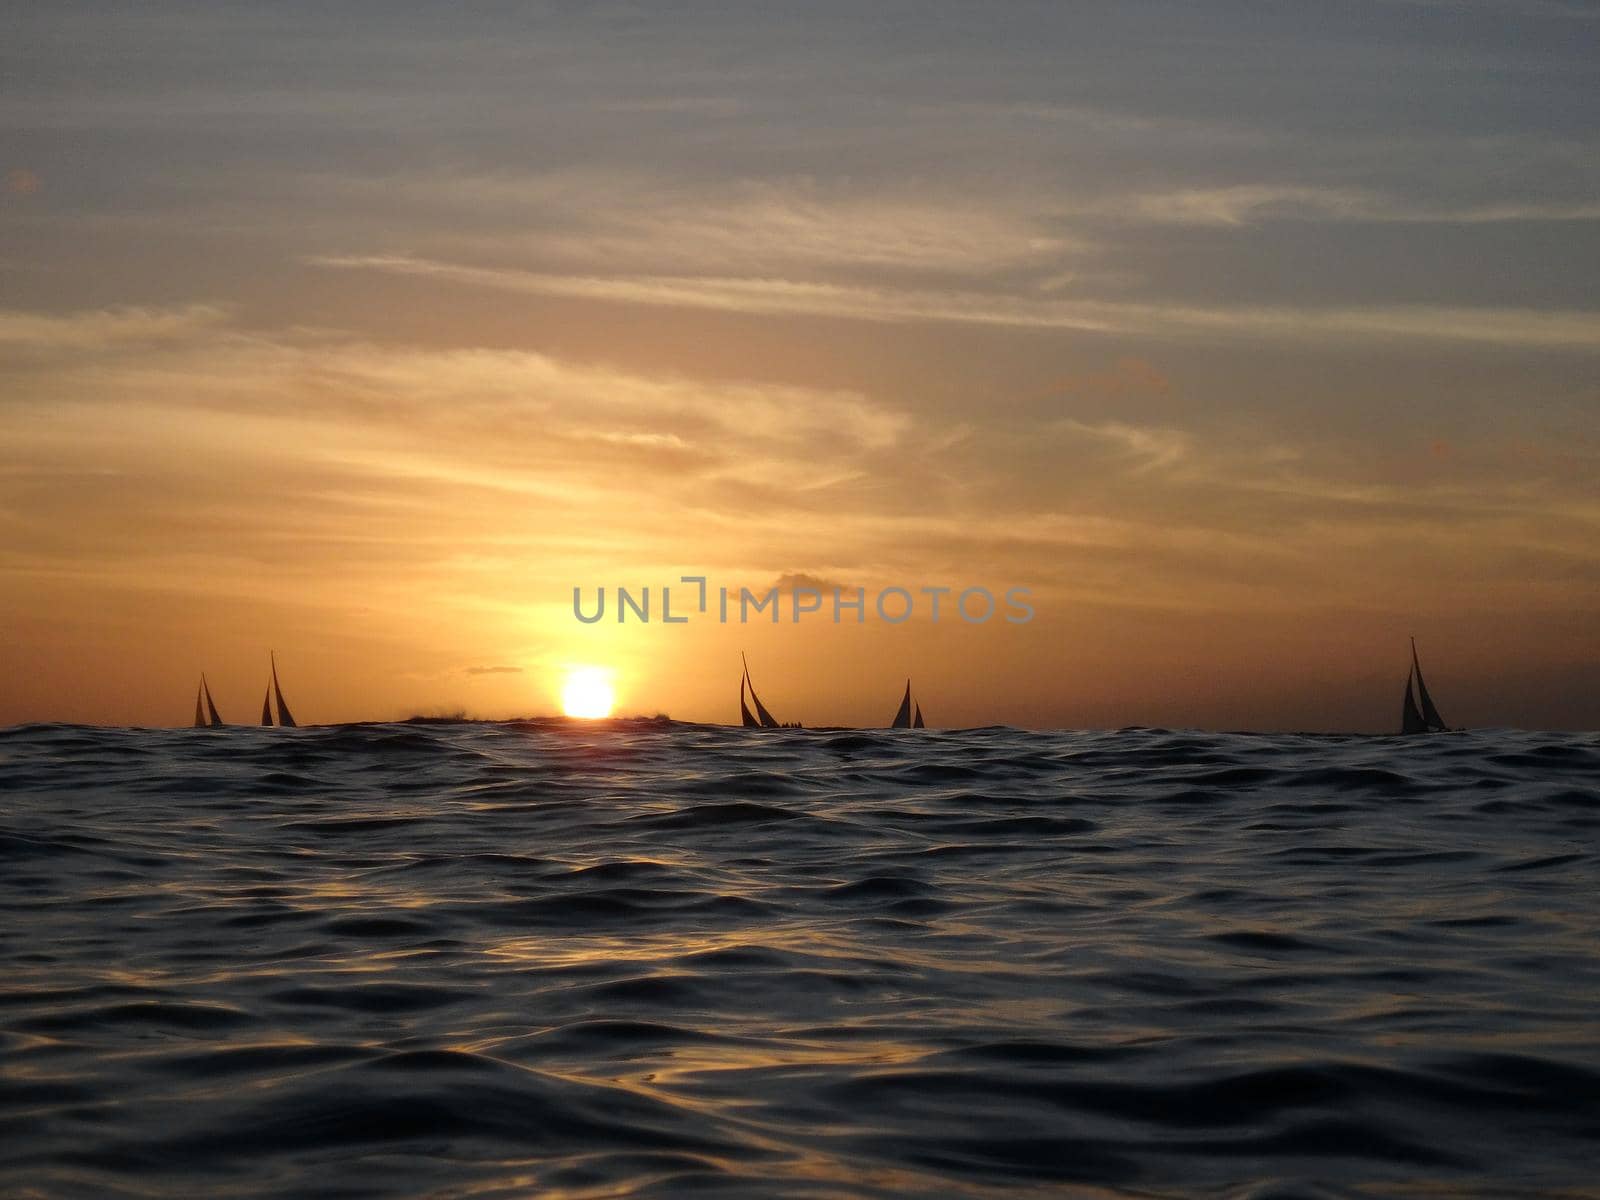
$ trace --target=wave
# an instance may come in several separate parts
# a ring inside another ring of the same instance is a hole
[[[27,726],[0,730],[0,1189],[19,1196],[572,1195],[987,1196],[1030,1189],[1105,1197],[1190,1195],[1269,1200],[1428,1191],[1491,1197],[1585,1195],[1600,1147],[1600,1039],[1593,1017],[1600,924],[1600,737],[1491,730],[1430,740],[1129,729],[1113,732],[786,730],[774,735],[662,721],[549,721],[190,731]]]

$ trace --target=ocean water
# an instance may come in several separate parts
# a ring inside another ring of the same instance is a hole
[[[1421,738],[1229,735],[1139,729],[1105,733],[745,731],[657,722],[528,723],[161,731],[32,726],[0,731],[0,1194],[8,1196],[998,1196],[1600,1196],[1600,736],[1495,731]]]

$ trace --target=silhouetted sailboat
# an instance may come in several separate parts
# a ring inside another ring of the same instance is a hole
[[[924,722],[919,703],[913,701],[909,679],[908,678],[903,699],[890,728],[925,728]]]
[[[1412,734],[1449,731],[1437,709],[1428,691],[1421,672],[1414,639],[1411,638],[1413,661],[1407,682],[1402,713],[1402,734]]]
[[[211,727],[222,727],[227,724],[221,718],[212,700],[203,672],[196,698],[194,720],[194,727],[200,728]],[[202,709],[202,696],[204,703],[204,713]]]
[[[295,728],[296,723],[285,703],[279,686],[275,663],[275,654],[271,654],[271,688],[276,701],[278,725],[282,727]],[[268,716],[264,699],[263,717]],[[270,723],[264,719],[263,724]]]
[[[762,704],[755,692],[748,670],[748,663],[741,652],[741,658],[744,665],[744,671],[741,682],[740,702],[742,726],[746,728],[760,727],[771,728],[779,728],[780,724]],[[753,717],[744,701],[746,687],[757,711]]]
[[[746,677],[741,675],[740,696],[741,723],[743,728],[760,728],[760,721],[751,714],[745,700],[745,695],[747,683]]]

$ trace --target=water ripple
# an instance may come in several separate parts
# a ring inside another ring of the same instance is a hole
[[[1255,1200],[1435,1192],[1486,1197],[1590,1195],[1600,1150],[1600,854],[1600,737],[1499,731],[1423,739],[1217,734],[1147,729],[1081,733],[728,730],[652,721],[154,731],[35,725],[0,731],[0,1192],[30,1196],[732,1195],[984,1197],[1032,1189],[1104,1197],[1200,1195]]]

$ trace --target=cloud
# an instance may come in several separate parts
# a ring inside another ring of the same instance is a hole
[[[100,578],[186,580],[206,594],[252,594],[260,573],[238,556],[302,564],[297,595],[326,578],[364,579],[356,593],[373,605],[417,606],[397,592],[401,579],[450,569],[474,578],[489,592],[552,561],[567,567],[659,554],[675,566],[685,537],[737,558],[745,546],[796,528],[796,515],[860,507],[867,484],[904,453],[914,462],[940,450],[900,409],[856,392],[758,381],[705,380],[669,371],[648,372],[521,351],[381,346],[324,332],[249,333],[203,323],[186,339],[122,340],[89,357],[58,336],[48,370],[16,371],[7,382],[7,439],[0,461],[0,509],[17,510],[31,527],[4,555],[13,570],[55,571],[82,546],[94,546]]]
[[[0,339],[59,352],[50,375],[31,384],[40,398],[68,393],[78,400],[116,390],[145,400],[156,412],[180,404],[194,421],[198,410],[282,423],[361,422],[371,436],[353,443],[311,441],[309,453],[341,454],[377,466],[402,453],[443,462],[451,445],[469,443],[492,449],[510,471],[531,461],[557,466],[570,457],[668,469],[727,463],[741,453],[783,453],[827,447],[831,461],[844,462],[853,451],[894,447],[912,427],[908,414],[852,391],[760,382],[708,381],[666,371],[647,373],[518,350],[386,346],[324,333],[251,334],[217,327],[215,311],[197,308],[166,314],[86,314],[65,319],[0,313]],[[107,363],[81,359],[76,352],[90,345],[121,346],[120,357]],[[817,482],[810,462],[801,485]],[[412,434],[428,430],[425,444]]]
[[[1110,444],[1135,463],[1139,471],[1159,470],[1176,465],[1190,457],[1192,446],[1191,435],[1173,429],[1142,427],[1115,421],[1090,424],[1072,419],[1062,419],[1055,424],[1058,429]]]
[[[1488,484],[1449,490],[1376,474],[1361,462],[1260,435],[1209,435],[1173,422],[1029,414],[976,426],[908,412],[860,393],[754,381],[705,380],[518,351],[387,347],[325,334],[247,334],[201,322],[184,338],[121,341],[89,359],[65,345],[52,371],[21,374],[10,382],[9,461],[0,459],[0,484],[30,491],[57,481],[69,506],[106,488],[138,492],[156,478],[219,490],[207,527],[271,528],[274,539],[381,554],[469,552],[485,567],[535,546],[603,558],[617,547],[671,544],[692,528],[697,542],[729,546],[733,557],[762,542],[789,547],[778,560],[829,563],[855,577],[860,563],[916,550],[917,529],[895,523],[919,513],[947,536],[993,511],[1034,512],[1071,498],[1083,517],[1112,511],[1142,521],[1195,487],[1217,496],[1270,493],[1274,515],[1317,506],[1330,513],[1414,507],[1421,500],[1452,511],[1531,514],[1572,501],[1563,479],[1583,475],[1584,465],[1506,458],[1485,475],[1502,481],[1533,472],[1557,490],[1518,499]],[[1107,400],[1165,395],[1171,382],[1146,360],[1123,358],[1108,369],[1065,378],[1058,394]],[[270,507],[227,491],[232,478],[272,477]],[[194,498],[172,493],[170,519],[186,520]],[[785,578],[799,586],[827,578],[792,570]],[[471,530],[472,514],[490,512],[498,522]],[[853,554],[829,550],[831,530]]]
[[[377,176],[323,174],[295,181],[296,189],[366,207],[400,207],[439,244],[531,258],[562,267],[670,274],[688,270],[732,274],[794,274],[827,269],[982,274],[1050,264],[1086,249],[1026,195],[905,195],[888,185],[866,186],[799,175],[715,180],[589,166],[528,172]],[[439,236],[440,216],[449,233]]]
[[[226,310],[216,306],[198,304],[168,309],[130,307],[90,310],[62,315],[54,315],[0,310],[0,345],[38,351],[64,350],[85,351],[134,342],[172,341],[188,338],[197,332],[217,326],[226,319]]]
[[[1443,205],[1398,199],[1365,189],[1253,183],[1206,188],[1184,188],[1114,197],[1073,210],[1082,215],[1091,215],[1138,223],[1228,227],[1240,227],[1273,220],[1382,222],[1389,223],[1480,224],[1503,222],[1575,222],[1600,220],[1600,204],[1582,200],[1565,203],[1518,200],[1470,205]]]
[[[836,590],[845,590],[845,585],[830,579],[802,572],[791,572],[780,575],[770,586],[781,593],[791,593],[798,590],[810,590],[829,596]]]
[[[499,665],[491,666],[472,666],[464,668],[464,673],[470,676],[513,674],[520,674],[524,672],[524,668],[519,666]]]
[[[1146,193],[1112,199],[1098,210],[1104,215],[1117,215],[1128,221],[1164,224],[1236,226],[1271,217],[1340,217],[1369,208],[1373,199],[1362,191],[1279,185],[1241,184],[1218,188],[1191,188],[1158,193]]]
[[[1592,352],[1600,347],[1600,311],[1377,305],[1366,307],[1214,306],[1057,299],[989,292],[936,291],[818,283],[768,278],[571,276],[516,269],[479,267],[404,256],[343,255],[315,257],[307,261],[324,268],[374,271],[538,295],[748,313],[891,322],[927,321],[1157,337],[1171,339],[1220,336],[1284,341],[1447,341]]]

